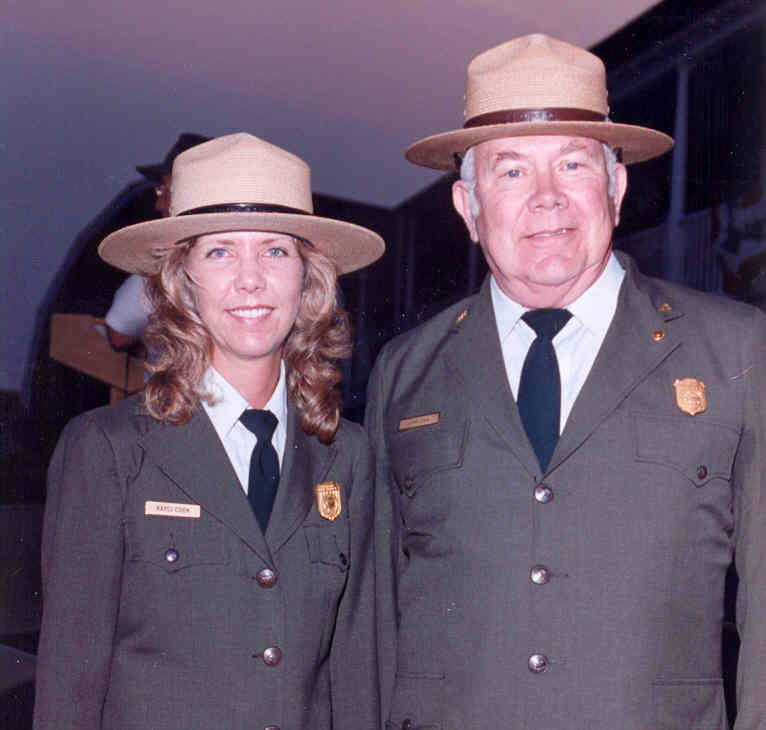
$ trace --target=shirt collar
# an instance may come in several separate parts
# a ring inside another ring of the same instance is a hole
[[[578,321],[595,334],[605,335],[616,310],[619,292],[625,273],[617,258],[611,253],[604,269],[596,281],[573,302],[566,307]],[[508,336],[528,308],[511,299],[503,292],[492,275],[490,285],[492,302],[501,342]]]
[[[213,398],[212,405],[203,399],[202,403],[220,439],[224,441],[232,429],[237,424],[242,413],[252,407],[241,393],[222,376],[214,367],[210,366],[203,379],[203,387]],[[278,382],[270,398],[263,409],[269,410],[276,416],[279,426],[285,428],[287,410],[286,387],[284,362],[281,362]]]
[[[573,316],[595,335],[604,338],[616,311],[620,288],[626,272],[612,252],[606,266],[596,281],[574,301],[566,307]]]

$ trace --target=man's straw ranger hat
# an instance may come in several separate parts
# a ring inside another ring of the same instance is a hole
[[[497,138],[536,135],[580,136],[594,138],[622,151],[622,161],[629,164],[649,159],[665,152],[673,146],[672,138],[656,130],[609,121],[605,69],[600,59],[588,51],[542,34],[533,34],[506,42],[475,57],[468,65],[463,129],[430,136],[410,146],[405,153],[407,159],[416,164],[436,169],[453,171],[468,148],[481,142]]]
[[[339,273],[347,273],[372,263],[384,253],[385,245],[380,235],[358,225],[313,215],[313,210],[309,167],[302,159],[249,134],[239,133],[218,138],[194,147],[179,155],[174,162],[172,174],[170,217],[131,225],[109,235],[99,246],[99,254],[108,263],[132,273],[151,274],[158,270],[162,259],[176,244],[204,234],[232,231],[265,231],[292,235],[306,240],[335,263]]]

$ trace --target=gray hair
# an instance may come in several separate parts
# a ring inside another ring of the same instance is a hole
[[[466,152],[461,164],[460,171],[460,177],[466,184],[469,197],[471,214],[474,219],[477,217],[480,211],[480,206],[475,193],[476,182],[475,147],[470,147]],[[606,169],[608,177],[608,195],[613,201],[616,193],[616,177],[615,172],[617,161],[617,155],[614,150],[605,143],[601,143],[604,154]]]

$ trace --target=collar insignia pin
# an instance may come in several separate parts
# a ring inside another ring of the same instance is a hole
[[[694,378],[686,378],[682,379],[676,379],[673,384],[675,390],[677,407],[683,412],[691,416],[705,412],[707,409],[707,403],[704,383]]]
[[[316,485],[315,490],[317,501],[317,505],[320,516],[332,522],[340,515],[342,510],[340,485],[336,481],[320,482]]]

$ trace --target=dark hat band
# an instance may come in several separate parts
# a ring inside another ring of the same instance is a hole
[[[528,109],[516,109],[504,110],[482,114],[467,120],[464,125],[465,129],[482,126],[512,123],[545,122],[554,122],[558,121],[571,122],[605,122],[607,117],[602,114],[588,110],[575,108],[532,108]]]
[[[177,214],[177,216],[194,215],[200,215],[214,213],[236,213],[243,212],[296,214],[305,215],[310,215],[312,214],[304,210],[287,206],[267,204],[251,203],[230,203],[228,204],[219,204],[199,207],[183,211]]]

